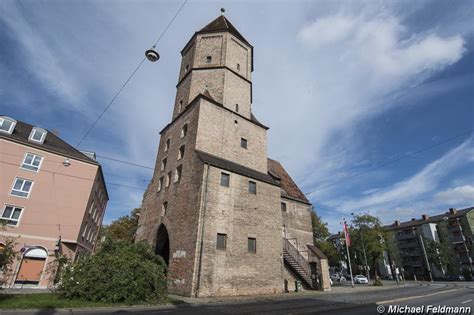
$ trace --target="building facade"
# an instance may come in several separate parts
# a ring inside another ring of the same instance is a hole
[[[162,131],[153,178],[144,195],[136,240],[147,240],[168,265],[168,285],[170,293],[197,297],[206,296],[275,293],[285,289],[285,283],[300,281],[308,288],[329,289],[327,262],[321,252],[312,245],[310,204],[279,162],[267,158],[267,127],[258,121],[252,113],[252,93],[253,47],[224,16],[220,16],[193,35],[181,52],[182,59],[172,120]]]
[[[459,210],[452,208],[445,213],[433,216],[423,215],[420,220],[414,218],[409,221],[404,222],[396,221],[391,225],[384,227],[391,232],[397,249],[399,258],[404,274],[407,279],[413,279],[415,275],[419,279],[429,279],[429,273],[425,256],[423,250],[423,245],[426,250],[426,243],[430,241],[438,242],[446,245],[449,251],[449,265],[446,270],[437,268],[433,261],[428,261],[434,278],[444,278],[448,275],[461,275],[467,270],[473,273],[474,248],[473,245],[474,207]]]
[[[19,253],[10,273],[4,286],[45,288],[54,286],[57,268],[56,257],[64,255],[73,261],[82,255],[91,253],[95,247],[108,199],[106,188],[100,165],[96,162],[92,153],[82,153],[72,147],[50,131],[4,116],[0,116],[0,212],[3,226],[0,232],[0,255],[8,239],[15,243],[15,251]]]

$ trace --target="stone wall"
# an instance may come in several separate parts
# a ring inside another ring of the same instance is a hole
[[[279,203],[280,187],[254,180],[257,184],[257,195],[249,193],[248,188],[249,178],[217,168],[210,167],[209,182],[207,193],[207,206],[204,221],[205,228],[202,266],[199,289],[199,296],[237,295],[281,292],[283,288],[282,275],[282,265],[281,217]],[[227,244],[226,249],[216,249],[217,233],[227,234]],[[230,186],[226,187],[220,185],[221,172],[230,174]],[[248,253],[248,237],[256,239],[257,248],[255,253]]]
[[[170,246],[170,257],[168,275],[168,287],[170,293],[188,296],[192,295],[192,286],[194,274],[196,247],[201,196],[203,165],[194,151],[199,111],[197,106],[179,118],[162,134],[156,161],[155,174],[145,193],[142,208],[136,239],[148,241],[152,246],[156,246],[157,233],[160,224],[164,224],[168,231]],[[178,182],[174,182],[175,169],[182,164],[182,176]],[[178,152],[181,145],[185,145],[184,157],[178,161]],[[172,172],[172,180],[169,187],[165,187],[166,177],[169,172]],[[161,162],[166,156],[167,164],[165,170],[161,171]],[[181,137],[182,127],[187,124],[187,133],[185,137]],[[160,191],[158,187],[161,176],[165,179]],[[167,139],[171,139],[169,148],[165,151],[165,144]],[[166,214],[162,211],[164,202],[167,202]]]
[[[230,160],[263,173],[267,174],[267,160],[266,131],[265,129],[251,122],[240,117],[234,113],[206,101],[203,101],[200,108],[198,136],[196,144],[196,149],[200,150],[227,160]],[[241,138],[247,139],[247,149],[241,148]]]

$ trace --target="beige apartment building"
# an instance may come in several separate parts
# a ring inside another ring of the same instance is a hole
[[[311,204],[279,162],[267,157],[267,127],[256,119],[252,111],[252,97],[253,47],[224,16],[220,16],[192,36],[181,52],[182,58],[172,119],[162,130],[153,178],[144,195],[136,239],[148,241],[168,265],[168,289],[170,293],[194,297],[274,293],[294,289],[296,280],[308,289],[330,290],[327,259],[313,244],[311,221]]]
[[[73,261],[83,255],[93,252],[98,237],[108,198],[101,167],[97,162],[93,153],[83,153],[77,150],[58,137],[55,133],[5,116],[0,116],[0,219],[6,224],[0,231],[0,251],[7,238],[13,239],[18,256],[12,267],[12,272],[4,286],[13,287],[31,287],[44,288],[54,286],[57,268],[56,257],[64,255]]]

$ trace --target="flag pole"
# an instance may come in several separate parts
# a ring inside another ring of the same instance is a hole
[[[345,239],[346,248],[348,260],[349,267],[351,280],[351,285],[353,289],[354,287],[354,283],[352,271],[350,256],[349,250],[348,239],[347,231],[347,227],[346,222],[344,217],[343,220],[343,227]]]

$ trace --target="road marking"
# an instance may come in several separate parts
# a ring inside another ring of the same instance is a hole
[[[473,301],[472,300],[472,299],[467,300],[460,303],[463,304]]]
[[[377,305],[382,304],[386,304],[393,303],[406,300],[410,300],[415,299],[432,296],[445,293],[461,290],[461,288],[456,288],[458,289],[451,289],[447,290],[424,295],[414,296],[396,299],[381,301],[376,302]]]

